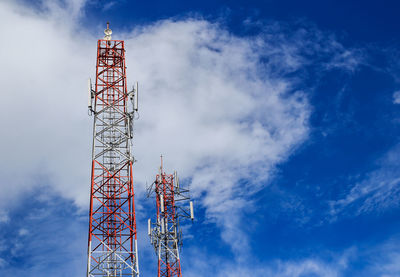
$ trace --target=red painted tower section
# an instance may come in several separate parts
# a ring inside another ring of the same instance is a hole
[[[167,174],[163,172],[162,161],[161,162],[160,172],[156,175],[156,179],[149,189],[149,193],[155,192],[157,211],[157,217],[156,222],[152,224],[149,218],[149,235],[152,243],[158,256],[158,277],[182,277],[181,266],[179,254],[180,247],[182,243],[182,233],[179,225],[181,217],[190,218],[193,220],[193,206],[191,201],[189,207],[185,208],[178,204],[182,201],[186,201],[190,199],[188,195],[189,190],[180,187],[177,173],[171,174]]]
[[[160,218],[161,224],[165,225],[164,229],[169,226],[174,227],[176,221],[174,191],[174,178],[172,174],[169,175],[162,171],[162,166],[160,173],[156,176],[155,191],[157,195],[156,199],[157,211],[157,218]],[[177,241],[176,243],[173,238],[166,235],[161,243],[161,250],[159,255],[158,264],[158,277],[182,277],[181,270]],[[172,234],[176,233],[176,228],[172,228]],[[168,230],[161,230],[162,233],[167,233]],[[168,251],[172,248],[172,252]]]
[[[137,97],[137,90],[127,91],[124,41],[118,40],[111,40],[111,31],[107,26],[105,39],[98,40],[97,46],[96,79],[94,90],[89,82],[89,112],[94,115],[91,181],[89,225],[87,276],[139,276],[137,248],[137,239],[132,169],[134,160],[131,152],[132,136],[132,125]]]

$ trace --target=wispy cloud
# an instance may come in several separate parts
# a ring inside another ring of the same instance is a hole
[[[0,236],[2,239],[0,242],[0,276],[53,276],[61,271],[68,276],[79,276],[85,273],[86,254],[87,224],[86,212],[82,214],[78,211],[76,207],[71,201],[67,201],[47,188],[42,188],[40,192],[30,193],[24,196],[22,200],[24,204],[10,211],[11,220],[0,228]],[[39,197],[45,191],[51,198],[44,200]]]
[[[109,1],[108,3],[104,4],[103,9],[102,7],[103,11],[107,11],[113,8],[117,3],[117,1]]]
[[[378,168],[368,173],[364,179],[356,183],[349,186],[350,188],[346,194],[342,198],[330,202],[330,213],[335,219],[339,214],[350,215],[358,215],[362,213],[375,212],[380,212],[388,208],[397,207],[400,197],[400,187],[399,158],[400,148],[399,144],[388,151],[378,162]]]
[[[250,262],[242,263],[233,262],[229,259],[207,255],[203,252],[192,249],[189,257],[197,257],[195,258],[190,258],[190,264],[183,273],[189,277],[195,277],[209,275],[221,277],[228,276],[236,277],[237,276],[255,276],[260,277],[265,276],[288,277],[314,276],[329,277],[335,277],[344,276],[349,264],[354,255],[354,249],[351,248],[339,254],[332,253],[323,258],[318,257],[318,252],[311,257],[298,259],[290,259],[284,260],[278,259],[262,263],[256,259]]]
[[[349,264],[352,265],[343,275],[344,276],[354,275],[359,276],[374,276],[385,277],[400,276],[400,268],[399,264],[400,260],[400,253],[399,248],[400,244],[399,237],[395,236],[384,240],[375,244],[368,243],[362,246],[360,244],[357,248],[353,248],[354,250],[351,256],[349,256]]]
[[[3,268],[9,264],[2,258],[0,258],[0,269]]]
[[[393,103],[396,104],[400,104],[400,91],[395,91],[393,94]]]
[[[389,240],[389,241],[377,248],[373,249],[372,253],[373,257],[371,260],[371,266],[367,267],[367,271],[371,273],[371,275],[383,277],[398,276],[400,275],[400,256],[399,245],[400,245],[398,240]]]
[[[0,210],[0,223],[5,223],[9,221],[9,217],[8,213],[4,210]]]

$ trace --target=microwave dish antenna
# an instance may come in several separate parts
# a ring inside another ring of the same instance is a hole
[[[112,31],[109,27],[109,22],[107,22],[107,29],[104,30],[104,35],[105,33],[104,40],[111,40],[111,37]]]

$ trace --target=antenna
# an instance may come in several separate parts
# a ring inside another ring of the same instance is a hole
[[[181,192],[180,191],[179,176],[178,178],[177,171],[174,171],[174,175],[175,187],[177,193]]]
[[[161,161],[160,171],[160,175],[164,174],[163,173],[163,157],[161,153],[160,157]]]
[[[91,80],[89,77],[88,82],[88,106],[89,110],[92,110],[92,104],[93,94],[91,82]]]
[[[160,202],[161,212],[164,212],[164,198],[162,194],[160,196]]]
[[[107,22],[107,29],[104,30],[104,35],[105,33],[104,40],[111,40],[111,37],[112,31],[109,27],[109,22]]]
[[[132,89],[128,94],[133,106],[133,110],[136,111],[138,111],[138,82],[135,82],[135,84],[132,88]]]
[[[164,218],[161,218],[161,233],[164,234],[165,232],[165,222]]]
[[[138,82],[136,82],[135,85],[136,86],[134,90],[135,90],[135,95],[133,105],[133,109],[136,111],[138,111],[138,96],[139,92],[138,87]]]
[[[194,220],[194,214],[193,203],[194,202],[190,201],[190,216],[191,220]]]

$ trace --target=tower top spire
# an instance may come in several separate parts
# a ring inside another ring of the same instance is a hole
[[[105,33],[104,40],[111,40],[111,37],[112,31],[109,27],[109,22],[107,22],[107,29],[104,30],[104,35]]]

